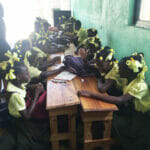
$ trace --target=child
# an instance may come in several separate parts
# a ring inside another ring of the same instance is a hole
[[[15,62],[13,68],[10,68],[10,69],[6,75],[6,79],[9,81],[7,87],[7,92],[11,93],[11,95],[9,99],[8,107],[10,115],[12,116],[13,120],[12,119],[13,132],[9,130],[9,135],[13,136],[14,142],[14,146],[16,146],[16,149],[28,149],[32,148],[33,149],[38,149],[36,148],[42,149],[47,147],[48,150],[49,146],[49,121],[47,120],[43,121],[33,120],[30,119],[38,100],[40,95],[44,90],[42,84],[38,83],[35,87],[36,87],[34,95],[34,97],[27,109],[25,101],[26,93],[25,83],[29,82],[30,78],[29,73],[27,68],[24,64],[19,62]]]
[[[29,60],[32,55],[31,51],[29,50],[31,49],[30,44],[28,40],[23,40],[21,45],[15,49],[14,48],[13,52],[17,52],[17,53],[20,58],[20,60],[23,60],[25,65],[27,66],[30,74],[31,79],[35,78],[39,78],[39,80],[47,78],[49,75],[53,75],[52,74],[61,72],[63,69],[64,68],[55,69],[57,70],[47,71],[42,71],[35,67],[30,64]],[[59,57],[55,57],[55,58],[51,60],[51,64],[49,64],[49,66],[54,64],[57,61],[59,61],[57,60],[61,58]]]
[[[99,71],[101,76],[99,80],[98,78],[98,88],[100,92],[107,92],[111,95],[118,96],[121,94],[122,94],[120,88],[121,90],[121,83],[126,81],[120,78],[118,65],[118,61],[114,59],[114,53],[115,51],[109,47],[105,46],[102,50],[97,52],[95,58],[95,62],[96,67]]]
[[[73,40],[74,44],[76,47],[82,43],[87,37],[87,31],[81,27],[81,22],[78,20],[76,20],[75,23],[74,27],[75,25],[74,29],[75,27],[74,32],[74,39]]]
[[[58,18],[59,21],[57,25],[56,26],[58,30],[62,30],[62,32],[65,28],[65,24],[67,20],[68,19],[64,16],[62,16]]]
[[[87,37],[84,41],[83,40],[77,48],[75,52],[75,54],[78,54],[78,52],[80,48],[84,48],[86,52],[87,49],[88,51],[88,43],[92,43],[96,45],[99,45],[97,46],[101,48],[101,41],[99,37],[97,35],[97,30],[93,28],[91,28],[87,30]]]
[[[119,96],[106,96],[102,94],[96,94],[89,91],[78,91],[78,95],[81,96],[89,97],[102,100],[103,101],[110,103],[121,105],[120,107],[120,111],[116,113],[115,113],[113,122],[113,126],[114,126],[118,134],[117,133],[118,139],[122,144],[125,149],[130,150],[136,149],[137,150],[148,150],[149,148],[149,128],[150,122],[146,114],[150,109],[150,99],[149,90],[147,85],[144,80],[144,75],[147,70],[147,68],[144,59],[143,54],[139,53],[137,55],[137,53],[133,55],[128,57],[124,57],[119,63],[119,73],[121,78],[126,78],[127,80],[126,84],[123,87],[123,95]]]

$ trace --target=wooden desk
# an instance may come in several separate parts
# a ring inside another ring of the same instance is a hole
[[[66,140],[66,139],[70,140],[70,150],[76,150],[76,132],[75,125],[76,121],[75,120],[77,112],[77,106],[81,101],[82,108],[81,113],[82,119],[84,123],[84,150],[90,150],[96,146],[100,146],[103,147],[103,150],[109,150],[110,148],[110,144],[111,140],[110,136],[111,132],[111,123],[113,112],[114,111],[118,110],[116,106],[117,105],[107,103],[93,99],[89,98],[82,97],[78,98],[77,93],[78,90],[88,90],[92,92],[98,93],[97,85],[97,81],[96,78],[88,77],[85,78],[77,77],[71,81],[70,81],[66,83],[55,83],[50,80],[55,76],[53,76],[48,78],[47,85],[47,101],[46,108],[49,112],[50,120],[51,138],[50,139],[52,143],[52,150],[59,150],[59,140]],[[102,139],[94,140],[92,138],[91,128],[93,120],[94,121],[103,121],[104,123],[105,128]],[[57,124],[57,116],[59,116],[60,115],[68,115],[69,129],[69,133],[58,133]],[[54,69],[58,66],[54,66],[49,69]],[[60,55],[64,56],[63,55],[62,52]]]
[[[77,105],[81,104],[80,103],[80,101],[76,93],[76,90],[72,81],[65,83],[55,83],[50,80],[55,76],[51,76],[53,77],[49,77],[47,83],[47,100],[46,109],[49,111],[50,123],[51,136],[50,140],[52,144],[52,150],[58,150],[60,149],[59,145],[59,141],[62,140],[68,140],[70,141],[69,145],[69,149],[72,150],[76,150],[76,123]],[[57,117],[63,115],[67,115],[68,117],[68,132],[63,133],[59,133],[58,128],[58,122]],[[60,65],[57,65],[50,68],[51,69],[55,69]]]
[[[113,113],[113,111],[117,111],[119,109],[115,106],[117,105],[107,103],[97,100],[89,98],[81,97],[80,98],[82,107],[81,114],[82,120],[84,124],[84,150],[91,150],[94,148],[98,147],[102,147],[103,149],[104,150],[109,150],[110,148],[111,143],[112,139],[110,138],[111,134],[111,124]],[[97,83],[96,78],[88,77],[84,78],[78,77],[74,80],[74,84],[76,88],[76,90],[87,90],[95,93],[99,93],[97,86]],[[92,139],[92,134],[91,130],[92,124],[95,121],[102,121],[104,125],[103,138],[99,139]],[[106,92],[105,95],[107,95]]]

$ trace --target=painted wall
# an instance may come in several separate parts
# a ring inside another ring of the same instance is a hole
[[[117,51],[115,55],[117,59],[119,59],[125,56],[127,56],[131,54],[136,51],[139,52],[143,52],[145,55],[145,59],[147,63],[149,70],[146,74],[146,80],[150,85],[150,29],[146,29],[137,27],[133,25],[129,25],[132,21],[132,13],[133,9],[132,4],[134,0],[81,0],[71,0],[71,10],[73,11],[73,15],[77,18],[81,20],[83,27],[88,28],[95,27],[98,31],[100,39],[101,38],[103,46],[108,45]]]

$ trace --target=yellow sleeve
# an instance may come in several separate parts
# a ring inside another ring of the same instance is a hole
[[[42,71],[41,72],[38,68],[31,66],[28,65],[27,67],[30,75],[31,79],[36,77],[40,76],[40,75]]]
[[[138,99],[142,99],[147,93],[147,90],[148,88],[146,83],[142,82],[138,83],[138,82],[134,84],[133,84],[128,92],[128,94],[129,94]]]
[[[119,72],[118,66],[116,63],[113,68],[105,75],[105,79],[110,79],[115,80],[118,86],[121,86],[121,84]]]
[[[12,94],[11,99],[10,99],[14,107],[17,111],[21,111],[26,109],[26,106],[25,101],[22,96],[17,93],[13,93],[15,94]]]

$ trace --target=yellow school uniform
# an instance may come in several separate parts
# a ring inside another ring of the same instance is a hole
[[[85,29],[81,28],[80,29],[77,33],[77,37],[79,37],[78,40],[79,43],[81,44],[87,37],[87,33]]]
[[[47,59],[47,57],[48,55],[40,49],[36,47],[33,47],[33,51],[37,52],[36,53],[34,61],[33,60],[34,66],[36,66],[38,68],[40,64],[41,59],[42,61],[46,59]]]
[[[105,77],[105,79],[111,79],[116,81],[117,87],[118,88],[122,88],[124,85],[125,83],[126,85],[127,79],[120,78],[119,72],[119,68],[118,63],[114,62],[113,67],[108,73],[104,75]]]
[[[128,84],[129,85],[124,86],[123,91],[124,96],[125,94],[129,94],[133,96],[134,97],[133,101],[135,109],[136,110],[144,113],[145,112],[150,111],[150,95],[148,86],[143,79],[135,78],[137,79],[135,79]]]
[[[8,82],[7,89],[8,92],[12,92],[12,94],[9,100],[8,109],[10,114],[13,116],[17,118],[21,117],[21,113],[20,115],[19,111],[22,111],[26,109],[25,98],[26,94],[26,90],[24,84],[23,86],[23,83],[21,88],[17,87],[10,82]]]

